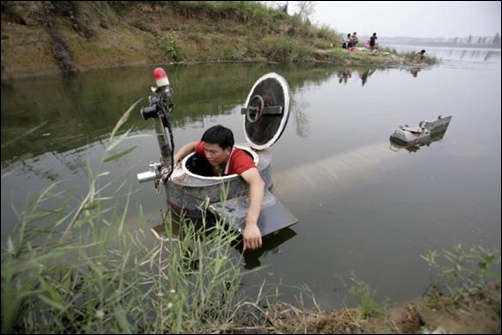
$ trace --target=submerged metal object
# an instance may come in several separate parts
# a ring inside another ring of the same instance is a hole
[[[270,191],[266,190],[264,195],[263,202],[259,218],[257,223],[261,233],[264,236],[291,225],[299,221],[280,203],[280,202]],[[245,227],[245,221],[249,204],[249,200],[247,196],[243,196],[241,197],[231,198],[231,200],[214,203],[209,206],[209,210],[227,222],[231,223],[232,227],[242,234]]]
[[[249,205],[249,185],[237,174],[219,177],[213,176],[208,162],[193,153],[184,158],[179,165],[172,166],[172,132],[169,126],[170,108],[152,106],[147,109],[159,111],[159,117],[155,119],[157,136],[162,155],[162,163],[150,163],[150,172],[138,173],[138,180],[145,181],[155,179],[155,186],[164,188],[168,206],[175,212],[188,218],[198,218],[208,215],[213,215],[226,221],[228,225],[241,233]],[[247,143],[234,145],[252,157],[266,186],[258,223],[262,236],[272,233],[299,222],[280,202],[270,191],[272,184],[271,168],[272,158],[268,148],[278,140],[287,125],[290,104],[289,87],[285,79],[276,73],[270,73],[259,78],[252,88],[241,112],[244,116],[243,125]],[[170,142],[165,132],[165,128],[169,128]],[[150,98],[150,102],[158,103],[160,99]],[[159,92],[173,91],[159,88]],[[164,129],[159,136],[159,126]],[[161,79],[161,83],[167,83]]]
[[[189,217],[193,217],[197,218],[207,214],[210,204],[220,202],[224,199],[229,200],[238,197],[247,196],[249,189],[248,184],[237,174],[219,177],[213,176],[209,166],[205,160],[199,159],[194,152],[183,159],[180,164],[176,166],[166,186],[167,202],[171,209],[178,213]],[[245,151],[252,156],[254,161],[257,166],[261,176],[266,185],[267,189],[272,186],[271,171],[271,156],[268,150],[258,153],[254,152],[250,147],[242,144],[236,144],[235,147]]]
[[[435,120],[423,120],[420,122],[418,127],[411,127],[407,125],[401,126],[389,137],[391,142],[401,146],[416,146],[430,143],[440,137],[442,138],[448,127],[451,120],[452,116],[442,117],[440,114]]]
[[[401,144],[395,143],[397,142],[390,141],[390,150],[394,151],[395,152],[402,150],[400,149],[404,149],[407,151],[411,153],[413,152],[417,152],[421,147],[425,146],[429,147],[431,143],[436,142],[442,140],[446,132],[446,129],[442,130],[444,131],[436,132],[429,136],[428,140],[423,140],[418,143],[414,144],[406,144],[408,145]]]

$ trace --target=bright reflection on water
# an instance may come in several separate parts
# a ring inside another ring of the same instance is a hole
[[[379,298],[388,297],[397,302],[423,294],[430,281],[427,264],[419,257],[431,249],[450,249],[456,244],[500,249],[501,139],[500,123],[501,97],[500,49],[458,49],[400,46],[403,51],[426,49],[428,54],[443,59],[441,64],[432,68],[380,69],[249,65],[199,66],[167,68],[175,94],[176,107],[173,116],[175,143],[178,147],[187,141],[200,138],[204,129],[218,123],[232,127],[238,143],[243,141],[241,108],[254,81],[267,72],[275,71],[287,78],[292,94],[292,112],[286,131],[273,147],[274,193],[301,222],[289,230],[266,240],[263,249],[246,255],[243,267],[250,270],[265,267],[244,277],[248,288],[255,289],[265,280],[270,284],[283,284],[281,292],[287,301],[304,285],[309,287],[323,308],[345,304],[351,276],[370,284]],[[149,161],[157,161],[160,155],[151,123],[140,119],[139,108],[145,105],[152,81],[150,67],[85,73],[75,80],[65,81],[60,78],[44,78],[15,81],[2,88],[2,175],[9,173],[2,178],[2,242],[17,223],[11,205],[19,211],[29,194],[36,195],[51,182],[63,180],[70,193],[66,199],[81,199],[87,186],[87,164],[95,168],[104,153],[106,138],[120,116],[132,103],[141,98],[127,125],[133,127],[133,134],[149,135],[125,143],[120,149],[137,146],[131,154],[104,167],[112,172],[108,179],[128,180],[136,191],[131,198],[128,228],[136,229],[140,204],[147,213],[148,226],[158,226],[165,199],[156,195],[152,184],[137,184],[136,174],[147,170]],[[417,125],[420,120],[435,117],[440,114],[454,116],[443,139],[412,151],[391,147],[389,137],[400,124]],[[114,209],[118,214],[126,205],[120,201]],[[36,130],[18,138],[37,126]]]

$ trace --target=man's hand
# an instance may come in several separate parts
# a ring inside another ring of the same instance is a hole
[[[243,251],[248,250],[253,250],[261,247],[262,245],[262,240],[260,231],[257,225],[255,224],[246,224],[246,226],[243,233],[243,243],[244,241]]]
[[[247,170],[240,175],[250,186],[249,199],[249,207],[247,215],[245,228],[243,233],[244,245],[244,250],[251,250],[259,248],[262,246],[261,234],[257,224],[260,212],[264,194],[265,184],[260,175],[256,167]]]

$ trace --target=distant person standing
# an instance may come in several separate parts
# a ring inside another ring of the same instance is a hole
[[[423,59],[425,58],[424,53],[425,55],[426,50],[422,49],[422,50],[416,53],[415,57],[415,61],[418,63],[422,63]]]
[[[353,32],[353,33],[350,39],[349,47],[349,51],[353,51],[355,48],[358,42],[357,32]]]
[[[343,42],[342,47],[342,48],[347,49],[349,48],[351,38],[351,34],[349,33],[348,33],[345,41]]]
[[[378,48],[378,44],[376,43],[377,37],[377,35],[375,31],[372,36],[370,38],[369,45],[371,50],[379,49]]]

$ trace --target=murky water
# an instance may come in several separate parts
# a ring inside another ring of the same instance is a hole
[[[284,76],[290,85],[292,100],[290,121],[281,138],[271,149],[273,156],[274,193],[301,222],[267,241],[263,249],[246,255],[245,269],[265,267],[244,277],[246,284],[252,288],[264,282],[282,285],[284,298],[289,299],[304,285],[310,287],[321,306],[327,308],[343,304],[353,277],[370,284],[379,297],[400,301],[423,294],[430,281],[427,265],[420,257],[432,249],[450,249],[457,243],[500,249],[501,196],[501,66],[500,50],[427,48],[427,52],[443,59],[442,64],[431,68],[378,70],[352,68],[249,65],[201,65],[186,67],[166,68],[175,91],[173,120],[175,143],[178,147],[190,140],[199,139],[205,128],[221,123],[233,129],[237,142],[244,142],[241,108],[253,83],[266,72],[274,71]],[[131,68],[84,73],[77,79],[66,81],[58,77],[15,81],[2,88],[2,242],[18,223],[12,207],[20,210],[29,194],[36,195],[51,182],[63,180],[72,197],[81,199],[87,186],[87,165],[96,168],[104,154],[106,139],[122,113],[137,100],[142,98],[127,124],[135,135],[149,135],[124,142],[121,148],[137,146],[131,154],[104,167],[113,172],[110,178],[128,179],[137,191],[131,196],[129,226],[133,230],[137,224],[138,206],[142,206],[152,227],[160,222],[159,210],[164,206],[164,197],[156,195],[152,184],[137,184],[136,174],[147,170],[149,161],[157,161],[160,155],[151,122],[140,119],[139,107],[146,105],[152,84],[151,68]],[[443,139],[412,151],[391,146],[388,138],[400,124],[418,125],[419,120],[434,118],[440,114],[454,116]],[[117,213],[125,207],[120,202],[116,207]]]

